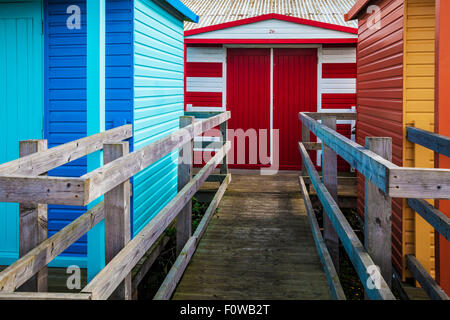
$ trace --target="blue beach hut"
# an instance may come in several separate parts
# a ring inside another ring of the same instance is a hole
[[[130,151],[138,149],[177,129],[184,109],[184,48],[183,21],[198,22],[198,17],[178,0],[50,0],[8,1],[0,0],[0,111],[1,117],[0,164],[18,158],[18,141],[30,139],[47,139],[49,148],[128,123],[133,125],[134,131],[130,143]],[[177,192],[177,167],[173,157],[168,156],[133,178],[132,222],[133,234],[138,233]],[[49,265],[63,267],[74,264],[83,268],[88,267],[88,273],[91,278],[104,264],[104,251],[101,228],[99,224]],[[9,265],[18,258],[18,205],[0,203],[0,265]],[[48,206],[48,236],[52,235],[83,213],[87,209],[64,206]],[[54,170],[48,174],[62,176],[80,176],[101,165],[101,154],[94,154]]]

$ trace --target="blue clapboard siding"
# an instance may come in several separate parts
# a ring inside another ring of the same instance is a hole
[[[134,48],[135,54],[134,79],[135,83],[134,134],[134,146],[136,150],[178,129],[179,125],[179,117],[183,115],[184,95],[184,82],[183,78],[184,50],[183,22],[174,17],[151,0],[135,0],[135,39]],[[177,152],[167,156],[134,177],[134,234],[136,234],[177,194]]]
[[[86,136],[87,129],[86,120],[86,0],[79,1],[67,0],[47,0],[44,7],[45,21],[45,136],[49,141],[49,148]],[[106,7],[106,129],[133,122],[133,4],[133,0],[107,0]],[[49,235],[52,235],[72,221],[85,211],[84,207],[49,206]],[[84,267],[86,263],[87,239],[85,235],[55,260],[54,266],[62,266],[73,263]],[[48,174],[62,176],[80,176],[86,173],[87,163],[85,157],[52,171]],[[78,5],[81,10],[81,29],[69,30],[66,25],[66,21],[69,16],[66,12],[69,5]]]

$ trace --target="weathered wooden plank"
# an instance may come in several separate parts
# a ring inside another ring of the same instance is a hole
[[[323,162],[322,166],[323,182],[328,191],[335,201],[337,202],[338,198],[337,161],[337,156],[335,152],[325,144],[323,144],[323,149],[322,158]],[[339,238],[324,208],[323,210],[323,236],[336,270],[339,274]],[[329,128],[335,131],[337,122],[335,116],[326,115],[322,117],[322,123]]]
[[[127,180],[106,193],[104,198],[105,208],[105,264],[109,263],[120,250],[122,250],[131,239],[130,202],[130,182]],[[129,152],[129,142],[118,142],[104,145],[104,163],[107,164],[128,154]],[[125,300],[131,300],[132,296],[132,288],[131,273],[129,273],[111,296],[110,299]]]
[[[87,204],[113,188],[119,183],[126,181],[134,175],[176,149],[191,141],[195,137],[219,125],[230,118],[230,112],[225,112],[218,115],[199,122],[196,122],[184,128],[182,128],[167,136],[104,166],[81,177],[89,183],[89,187],[86,190],[87,196],[84,203]]]
[[[48,292],[44,293],[22,292],[16,292],[6,293],[0,292],[0,300],[91,300],[90,294],[82,293],[50,293]]]
[[[319,255],[334,299],[339,300],[346,300],[346,297],[340,282],[338,274],[336,270],[331,256],[328,250],[325,242],[322,236],[308,193],[303,177],[299,177],[299,182],[300,188],[305,205],[312,232]]]
[[[155,217],[128,243],[126,247],[117,254],[112,261],[101,270],[98,274],[82,291],[92,293],[92,299],[107,299],[112,293],[118,285],[132,269],[163,232],[180,211],[199,189],[209,175],[222,160],[223,156],[230,150],[230,143],[228,142],[200,171]]]
[[[391,287],[392,271],[391,236],[392,238],[391,227],[391,222],[392,210],[391,205],[392,201],[390,197],[371,182],[366,179],[365,182],[365,215],[364,213],[365,225],[364,229],[365,235],[365,248],[376,264],[380,269],[382,275],[389,287]],[[392,161],[392,138],[370,137],[366,137],[366,148],[367,148],[389,161]]]
[[[333,225],[354,267],[368,295],[371,299],[394,300],[395,298],[385,280],[380,276],[379,282],[371,288],[367,283],[372,283],[372,279],[369,273],[375,264],[365,249],[338,206],[335,201],[321,181],[319,176],[304,146],[299,142],[299,149],[315,190]]]
[[[408,269],[411,271],[414,277],[420,284],[427,294],[432,300],[449,300],[449,297],[429,274],[416,258],[415,256],[411,255],[407,255],[406,257]]]
[[[104,218],[104,204],[102,202],[85,213],[50,238],[46,240],[30,251],[24,256],[8,267],[0,273],[0,291],[8,292],[12,292],[20,286],[76,241],[83,235]]]
[[[302,124],[302,143],[306,144],[307,145],[311,145],[311,140],[310,131],[308,127],[306,125]],[[303,163],[302,164],[302,176],[306,176],[307,174],[306,169]],[[309,186],[307,186],[307,189],[309,189]]]
[[[404,198],[439,199],[450,199],[450,169],[417,168],[408,168],[394,168],[389,170],[389,194],[391,197]]]
[[[353,112],[307,112],[303,113],[305,114],[312,118],[316,120],[320,120],[324,118],[325,117],[330,117],[328,116],[336,117],[337,120],[357,120],[357,113]]]
[[[0,176],[0,202],[14,202],[26,204],[32,204],[36,203],[43,204],[52,204],[71,205],[76,206],[85,204],[86,195],[85,192],[89,186],[84,179],[76,178],[56,177],[36,176],[38,177],[28,176]]]
[[[159,289],[155,295],[153,299],[156,300],[169,300],[173,293],[185,270],[191,258],[195,251],[197,242],[197,237],[192,236],[187,242],[180,254],[173,265]]]
[[[197,228],[194,233],[194,236],[199,240],[201,239],[211,219],[215,213],[218,206],[228,186],[231,181],[231,174],[227,174],[213,198]]]
[[[407,127],[407,137],[406,137],[409,141],[423,146],[440,154],[450,157],[450,138],[436,133],[431,132],[421,129],[413,127]]]
[[[47,239],[47,205],[43,204],[19,204],[19,257],[23,257],[27,253],[42,242]],[[46,267],[43,267],[36,275],[32,277],[17,290],[27,292],[46,292],[48,288],[47,282],[48,276],[48,271]],[[32,154],[47,151],[47,140],[28,140],[19,142],[19,155],[21,158]]]
[[[102,149],[104,143],[124,140],[132,136],[132,125],[126,125],[74,141],[49,149],[41,153],[29,155],[0,165],[0,175],[5,175],[34,176],[42,174],[67,163],[80,158],[86,155]]]
[[[437,231],[446,239],[450,242],[450,218],[426,201],[422,199],[407,199],[407,204],[416,212],[423,218]]]
[[[184,144],[179,150],[178,163],[178,192],[182,190],[191,180],[193,175],[193,145],[194,141],[193,139],[188,143]],[[190,238],[192,234],[192,199],[184,207],[177,216],[176,228],[177,232],[176,239],[177,245],[176,247],[178,256],[183,249],[186,243]],[[194,117],[185,116],[180,118],[179,125],[181,129],[194,123]]]

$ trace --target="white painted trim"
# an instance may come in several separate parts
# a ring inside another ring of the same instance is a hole
[[[222,57],[222,66],[223,70],[222,75],[223,82],[222,97],[223,98],[222,103],[222,107],[223,111],[226,111],[227,99],[227,49],[224,45],[222,48],[223,52]]]
[[[273,150],[274,136],[273,132],[274,132],[273,126],[274,120],[274,48],[270,48],[270,164],[273,164]]]
[[[224,107],[195,107],[190,104],[189,103],[186,107],[186,111],[199,112],[222,112],[226,111]]]

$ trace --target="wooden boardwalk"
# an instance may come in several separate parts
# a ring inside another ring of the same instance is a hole
[[[313,239],[306,212],[297,181],[298,174],[290,173],[283,173],[275,176],[245,175],[233,174],[233,179],[219,206],[218,211],[212,220],[174,294],[173,299],[304,299],[332,299],[331,293]]]

